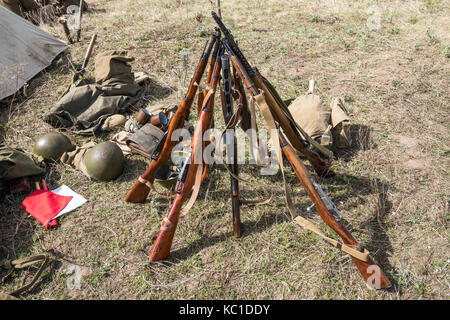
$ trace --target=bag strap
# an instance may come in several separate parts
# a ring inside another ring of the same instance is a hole
[[[16,296],[20,294],[33,289],[36,285],[38,280],[42,273],[45,269],[50,263],[50,259],[48,255],[44,254],[40,254],[20,259],[12,260],[5,260],[1,261],[0,266],[8,270],[7,275],[2,278],[0,282],[2,282],[16,269],[22,269],[36,264],[41,263],[41,265],[38,270],[35,274],[32,279],[28,284],[24,284],[19,288],[7,294],[7,295],[12,296]]]

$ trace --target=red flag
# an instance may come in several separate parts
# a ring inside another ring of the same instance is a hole
[[[48,190],[36,190],[22,202],[22,207],[42,224],[43,224],[46,229],[50,229],[57,226],[58,224],[56,220],[51,220],[70,202],[73,197],[71,196],[62,196],[54,193]]]

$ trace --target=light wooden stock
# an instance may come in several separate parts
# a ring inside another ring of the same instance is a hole
[[[87,50],[83,61],[83,67],[85,68],[87,65],[92,53],[93,49],[97,36],[97,35],[95,32],[92,36]]]

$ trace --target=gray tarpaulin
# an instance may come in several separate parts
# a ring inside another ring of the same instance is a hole
[[[64,51],[67,47],[65,43],[24,19],[5,8],[0,5],[0,100],[11,95],[18,90],[29,80],[42,70],[51,64],[52,60],[60,53]]]

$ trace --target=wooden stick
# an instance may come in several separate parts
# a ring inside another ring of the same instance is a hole
[[[76,36],[77,42],[81,41],[80,40],[81,32],[81,27],[82,13],[84,4],[84,0],[80,0],[79,10],[78,17],[78,26]]]
[[[70,34],[70,31],[67,25],[67,20],[65,18],[61,17],[58,20],[58,22],[62,25],[64,33],[69,44],[73,44],[73,41]]]

